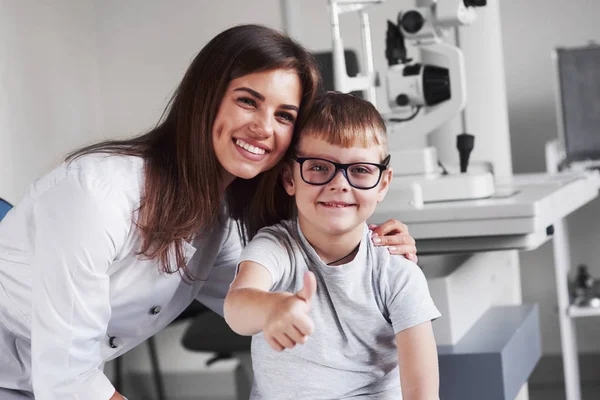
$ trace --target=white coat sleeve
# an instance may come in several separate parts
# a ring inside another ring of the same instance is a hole
[[[230,219],[228,225],[226,234],[210,274],[197,295],[196,299],[209,308],[223,317],[224,301],[230,286],[234,278],[242,248],[241,239],[235,221]]]
[[[115,191],[106,183],[76,170],[68,173],[34,200],[34,210],[31,223],[34,227],[32,338],[32,383],[36,400],[107,400],[114,394],[115,389],[102,371],[101,347],[107,342],[106,332],[111,313],[109,298],[109,278],[107,271],[125,240],[131,225],[131,207],[127,205],[125,194]]]

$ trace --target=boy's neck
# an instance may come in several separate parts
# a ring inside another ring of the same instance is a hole
[[[364,232],[364,226],[361,224],[351,231],[343,234],[331,235],[318,231],[309,223],[299,216],[298,221],[301,231],[309,243],[314,249],[323,262],[329,265],[340,265],[350,262],[355,257]]]

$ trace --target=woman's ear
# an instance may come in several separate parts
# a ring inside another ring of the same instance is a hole
[[[293,166],[289,164],[291,163],[285,163],[287,164],[283,167],[282,174],[282,179],[284,187],[289,196],[294,196],[295,194],[295,184],[293,174]]]

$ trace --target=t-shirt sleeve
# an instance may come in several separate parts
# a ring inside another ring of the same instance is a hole
[[[426,279],[421,269],[413,262],[401,256],[391,255],[382,272],[387,279],[383,279],[383,289],[385,305],[389,314],[389,318],[396,334],[404,330],[435,319],[441,316],[430,295]]]
[[[251,261],[262,265],[269,273],[271,277],[271,282],[270,291],[285,290],[291,281],[291,273],[294,254],[294,246],[296,246],[285,230],[277,226],[261,229],[242,251],[239,263],[246,261]]]

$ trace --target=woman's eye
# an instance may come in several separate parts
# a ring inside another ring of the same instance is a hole
[[[250,98],[246,97],[241,97],[237,99],[237,101],[243,104],[251,106],[256,107],[256,101]]]
[[[278,116],[286,121],[286,122],[293,123],[295,122],[295,117],[291,114],[286,112],[282,112],[278,114]]]

